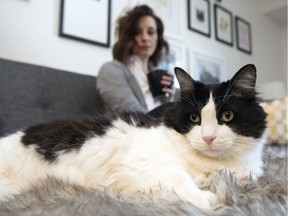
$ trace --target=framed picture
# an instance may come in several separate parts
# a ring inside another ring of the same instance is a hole
[[[187,0],[188,7],[188,29],[199,33],[208,37],[210,37],[210,4],[208,0]]]
[[[61,0],[60,19],[60,25],[59,34],[60,36],[84,42],[101,46],[106,47],[110,47],[110,26],[111,0]]]
[[[232,13],[226,9],[218,5],[214,5],[214,11],[215,31],[215,39],[226,44],[230,46],[233,46],[233,28]]]
[[[251,28],[250,23],[241,18],[236,16],[235,18],[236,36],[236,40],[237,48],[242,51],[249,54],[252,54],[252,45],[251,32]]]
[[[225,62],[224,58],[220,58],[212,55],[196,51],[192,52],[192,63],[190,71],[194,73],[190,74],[193,78],[194,79],[202,82],[208,84],[213,84],[221,82],[226,80],[227,78],[225,66]]]
[[[166,37],[172,38],[175,40],[182,41],[183,37],[182,32],[182,26],[181,15],[180,17],[179,13],[181,10],[181,5],[178,1],[172,0],[129,0],[131,7],[133,7],[140,4],[146,4],[152,8],[157,16],[160,17],[165,27],[165,31],[164,33]]]

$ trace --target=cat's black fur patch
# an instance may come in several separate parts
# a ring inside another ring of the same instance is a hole
[[[22,141],[26,146],[33,145],[35,146],[36,150],[39,154],[43,155],[45,159],[52,161],[56,159],[59,151],[63,151],[68,152],[74,149],[79,149],[85,141],[88,138],[94,135],[100,136],[105,134],[105,129],[111,127],[112,123],[107,119],[100,119],[97,123],[92,120],[80,122],[66,121],[56,121],[51,123],[34,126],[24,130],[25,135],[23,136]]]
[[[232,96],[226,97],[224,96],[227,95],[227,87],[229,86],[229,82],[226,82],[214,88],[213,93],[215,100],[216,109],[217,115],[217,119],[219,124],[226,124],[236,133],[240,135],[257,138],[261,137],[266,127],[266,114],[261,106],[259,105],[256,97],[248,98],[240,96],[236,94],[233,94],[233,90],[228,94]],[[231,122],[226,123],[221,121],[220,118],[221,114],[225,111],[232,111],[235,115]]]
[[[160,123],[159,119],[153,118],[154,117],[140,112],[120,112],[122,113],[118,113],[115,117],[117,117],[124,121],[125,122],[130,125],[133,125],[137,127],[141,127],[148,128],[158,126]]]
[[[113,127],[113,120],[120,119],[128,124],[132,125],[136,127],[143,127],[147,128],[158,125],[159,121],[153,118],[141,113],[125,113],[127,112],[119,113],[112,112],[106,115],[99,115],[98,117],[80,122],[70,121],[57,121],[50,123],[31,127],[23,131],[25,134],[22,139],[23,144],[27,146],[31,145],[35,146],[37,152],[42,155],[46,159],[52,161],[56,159],[59,152],[62,151],[67,152],[79,149],[83,144],[86,140],[94,136],[103,136],[109,128]]]

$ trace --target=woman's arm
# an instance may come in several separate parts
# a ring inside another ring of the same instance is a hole
[[[128,111],[128,110],[137,111],[147,112],[145,102],[141,101],[135,94],[131,88],[129,81],[129,76],[133,76],[126,67],[126,66],[118,62],[110,62],[103,65],[100,70],[97,77],[97,87],[100,95],[105,103],[109,108],[114,109]]]

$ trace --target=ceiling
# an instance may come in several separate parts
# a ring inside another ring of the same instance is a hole
[[[265,7],[264,14],[268,17],[274,22],[281,27],[287,27],[287,1],[285,0],[286,1],[280,0],[282,1],[276,0],[272,0],[274,1],[268,0],[266,0],[266,2],[264,1]]]
[[[273,21],[280,26],[283,27],[287,26],[287,5],[282,7],[281,7],[268,12],[266,12],[266,15]]]

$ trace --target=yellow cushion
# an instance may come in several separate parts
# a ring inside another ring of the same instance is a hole
[[[268,115],[267,119],[268,135],[268,143],[273,144],[277,144],[282,145],[287,144],[288,136],[287,114],[287,97],[285,98],[279,99],[267,102],[265,102],[261,103],[265,111]]]

